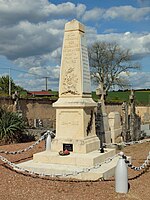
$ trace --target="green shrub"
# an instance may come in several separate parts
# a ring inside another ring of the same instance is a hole
[[[0,109],[0,139],[2,143],[10,143],[21,142],[25,142],[29,140],[29,139],[32,140],[35,138],[24,133],[25,126],[25,122],[24,122],[23,118],[16,113],[10,112],[1,108]]]

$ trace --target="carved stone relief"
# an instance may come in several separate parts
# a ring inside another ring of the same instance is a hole
[[[77,89],[78,79],[77,75],[75,74],[74,69],[75,68],[71,67],[66,70],[65,71],[63,79],[63,92],[60,94],[65,94],[69,93],[75,95],[79,95],[79,93]]]

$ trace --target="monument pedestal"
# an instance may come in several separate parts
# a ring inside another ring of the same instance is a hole
[[[100,148],[100,143],[99,138],[96,136],[95,131],[95,120],[94,109],[96,105],[96,103],[90,98],[60,98],[57,102],[52,105],[57,108],[56,111],[56,137],[52,142],[52,151],[57,152],[61,150],[65,150],[65,148],[75,153],[87,153],[96,150]]]
[[[89,137],[85,139],[62,139],[58,138],[60,139],[55,138],[53,142],[52,140],[52,152],[59,152],[58,149],[60,150],[64,150],[66,149],[70,151],[76,153],[80,153],[78,154],[83,153],[81,154],[92,152],[90,151],[94,151],[100,148],[100,142],[98,138],[94,136],[95,137]]]

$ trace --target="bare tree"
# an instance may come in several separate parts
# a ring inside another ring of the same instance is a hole
[[[121,75],[124,71],[128,76],[128,72],[133,69],[140,69],[140,65],[138,63],[132,62],[131,57],[132,56],[129,50],[125,50],[121,49],[119,45],[115,43],[97,42],[90,47],[89,48],[89,59],[91,71],[92,78],[95,84],[98,85],[102,92],[103,95],[104,91],[107,93],[107,91],[111,88],[116,85],[122,88],[129,85],[128,79]]]

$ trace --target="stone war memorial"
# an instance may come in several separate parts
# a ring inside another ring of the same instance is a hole
[[[75,176],[71,175],[67,177],[85,180],[96,180],[102,177],[106,178],[114,175],[114,170],[119,157],[117,157],[109,163],[104,163],[101,167],[95,168],[93,167],[115,155],[115,149],[105,149],[104,153],[100,153],[100,138],[96,135],[95,118],[94,109],[98,106],[93,100],[91,96],[91,86],[89,65],[88,54],[85,35],[85,26],[76,20],[73,20],[65,24],[65,28],[62,52],[59,87],[59,99],[52,105],[56,110],[56,135],[51,144],[51,149],[39,153],[33,154],[33,160],[19,164],[19,166],[35,171],[50,174],[65,174],[75,172]],[[67,148],[70,154],[64,156],[60,155],[60,151],[64,152]],[[83,171],[83,173],[78,173],[78,171]],[[83,169],[88,169],[92,169],[84,171]]]

